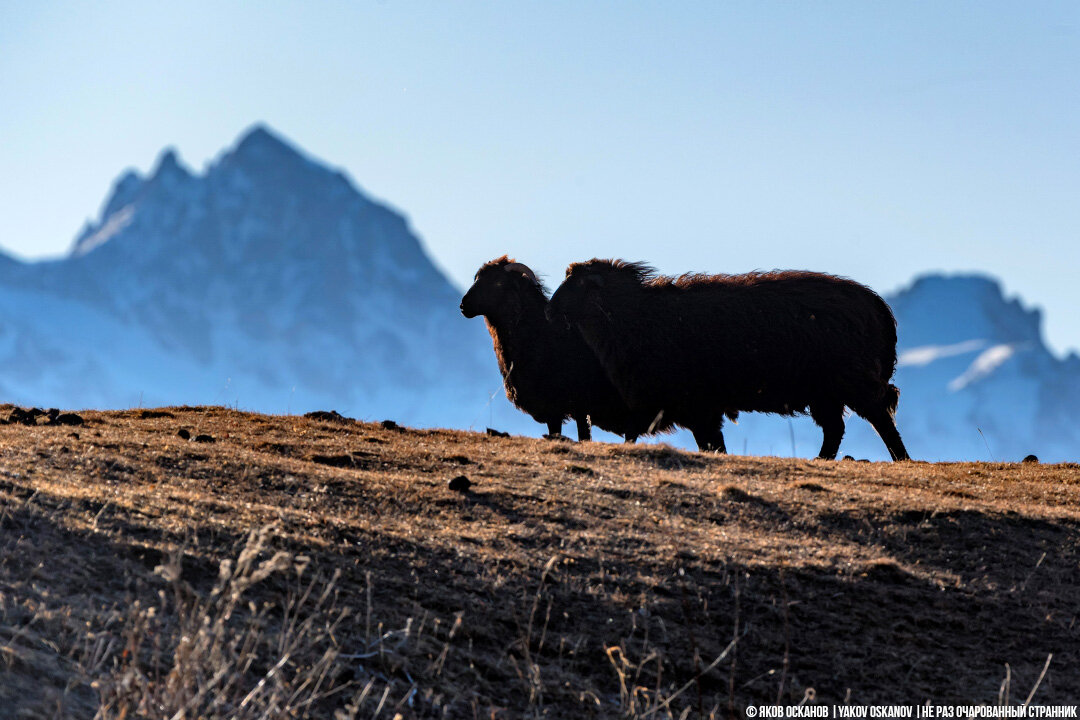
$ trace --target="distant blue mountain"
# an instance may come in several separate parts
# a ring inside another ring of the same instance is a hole
[[[484,426],[498,409],[502,421],[521,430],[532,426],[503,404],[488,402],[500,381],[482,323],[466,321],[456,310],[461,294],[432,263],[403,215],[367,197],[343,174],[309,158],[267,128],[252,129],[199,176],[185,167],[171,149],[163,153],[148,178],[130,171],[120,176],[97,219],[80,232],[67,257],[26,264],[0,257],[0,400],[28,404],[73,407],[128,407],[136,405],[215,403],[273,412],[333,408],[367,418],[391,417],[420,425]]]

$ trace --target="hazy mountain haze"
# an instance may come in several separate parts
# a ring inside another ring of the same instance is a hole
[[[200,173],[237,129],[262,118],[315,154],[345,168],[378,198],[407,209],[434,262],[461,288],[481,262],[513,249],[554,281],[570,259],[613,256],[650,260],[664,272],[804,268],[845,274],[892,293],[922,271],[989,272],[1045,313],[1047,344],[1058,352],[1080,347],[1075,271],[1080,265],[1080,169],[1077,131],[1080,9],[1075,3],[1045,2],[1036,8],[1006,2],[797,4],[774,2],[701,4],[328,2],[319,4],[145,3],[112,0],[91,5],[54,2],[0,4],[0,136],[13,139],[0,145],[0,244],[22,257],[57,256],[122,167],[136,166],[145,176],[162,144],[173,143],[192,170]]]
[[[32,405],[109,408],[173,404],[225,404],[272,413],[332,409],[367,419],[391,418],[407,424],[502,429],[539,435],[545,429],[506,403],[484,322],[460,317],[460,292],[435,265],[404,214],[365,194],[342,172],[310,156],[266,125],[255,125],[200,173],[190,169],[173,150],[162,151],[149,173],[122,172],[97,216],[82,229],[67,255],[58,259],[27,263],[0,256],[0,400]],[[1045,346],[1041,313],[1004,294],[999,282],[988,275],[923,275],[899,293],[888,295],[898,319],[900,409],[897,421],[913,456],[925,459],[1016,459],[1032,452],[1047,460],[1075,458],[1080,452],[1080,357],[1056,358]],[[733,452],[814,455],[821,432],[809,421],[747,415],[725,432]],[[883,459],[884,448],[867,424],[853,416],[841,452]],[[662,438],[689,446],[688,437]]]

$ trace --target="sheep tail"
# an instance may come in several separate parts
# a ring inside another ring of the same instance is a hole
[[[897,342],[897,326],[895,318],[889,305],[877,293],[872,293],[875,303],[880,324],[881,336],[881,348],[878,360],[881,364],[881,369],[885,380],[891,378],[895,371],[897,360],[896,348]]]
[[[899,399],[900,391],[894,384],[888,384],[885,394],[885,408],[888,412],[890,416],[894,416],[897,409]]]

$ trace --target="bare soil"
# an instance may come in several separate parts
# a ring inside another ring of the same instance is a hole
[[[271,525],[269,549],[289,551],[304,573],[277,573],[246,590],[247,613],[276,606],[310,578],[332,585],[334,607],[349,613],[309,656],[332,651],[332,669],[312,717],[329,717],[368,686],[359,716],[395,717],[724,717],[753,702],[974,703],[1023,702],[1046,666],[1033,703],[1080,702],[1080,466],[1069,464],[835,462],[711,455],[668,448],[568,442],[359,423],[338,417],[267,416],[213,407],[80,413],[85,425],[0,425],[0,717],[93,717],[115,693],[119,676],[138,658],[148,687],[177,650],[170,580],[154,570],[176,555],[193,597],[211,596],[222,561],[235,557],[252,531]],[[159,634],[125,641],[135,608],[159,607]],[[308,661],[300,650],[275,672],[298,678]],[[265,633],[284,633],[289,613],[267,614]],[[463,493],[447,487],[459,475],[471,481]],[[268,671],[257,662],[248,669],[254,679]]]

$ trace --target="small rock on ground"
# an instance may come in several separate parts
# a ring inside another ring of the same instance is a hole
[[[450,480],[447,487],[452,491],[463,493],[468,492],[472,484],[473,484],[467,476],[463,475],[459,475]]]
[[[351,423],[355,420],[342,415],[334,410],[326,411],[320,410],[309,412],[304,414],[305,418],[341,423]]]

